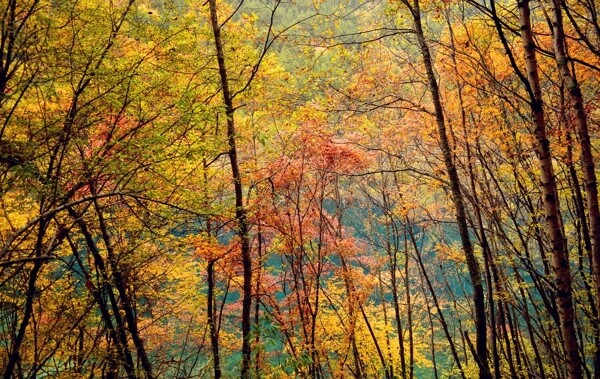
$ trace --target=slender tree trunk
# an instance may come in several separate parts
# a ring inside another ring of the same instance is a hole
[[[392,247],[389,241],[390,236],[388,231],[387,242],[387,249],[390,262],[390,272],[392,297],[394,308],[394,313],[396,324],[398,344],[399,344],[399,351],[401,367],[401,377],[406,379],[406,364],[403,335],[404,335],[402,323],[401,312],[399,302],[397,272],[398,267],[397,260],[398,251],[396,247]],[[395,236],[390,238],[396,238]]]
[[[386,376],[389,376],[390,378],[394,378],[394,368],[392,351],[391,346],[390,339],[388,331],[389,320],[387,312],[387,301],[385,300],[383,288],[383,282],[381,276],[381,272],[378,275],[378,280],[380,296],[380,301],[382,308],[385,330],[387,359],[387,364],[385,368]]]
[[[527,328],[533,351],[534,351],[538,371],[540,372],[535,374],[538,375],[540,379],[546,379],[545,369],[543,363],[536,340],[536,336],[534,332],[528,307],[524,305],[523,309],[524,313],[523,314]],[[526,305],[527,304],[526,299],[525,291],[521,285],[518,286],[520,295]]]
[[[226,66],[221,35],[221,27],[218,20],[216,0],[209,0],[211,25],[213,31],[221,85],[221,90],[225,107],[227,122],[228,155],[230,163],[235,195],[235,216],[237,224],[237,233],[240,237],[243,272],[242,323],[242,356],[241,379],[249,379],[251,375],[251,343],[250,339],[251,323],[252,291],[252,266],[249,233],[249,224],[247,218],[247,214],[244,204],[243,192],[236,147],[236,132],[235,128],[233,98],[229,86],[228,72]]]
[[[581,362],[574,323],[575,316],[572,298],[572,292],[571,275],[566,242],[562,228],[562,219],[560,215],[556,181],[553,168],[550,146],[546,133],[543,104],[533,37],[530,18],[529,0],[521,0],[518,4],[520,14],[521,36],[524,49],[527,74],[532,96],[530,105],[534,123],[535,149],[539,162],[545,216],[552,247],[552,267],[555,277],[554,281],[560,322],[560,330],[563,340],[567,369],[570,379],[578,379],[582,377]]]
[[[409,341],[409,362],[408,379],[414,379],[414,346],[412,318],[412,312],[410,287],[409,272],[409,259],[408,248],[405,249],[404,266],[404,281],[406,294],[407,312],[407,326]]]
[[[207,319],[209,330],[213,360],[213,365],[214,379],[220,379],[222,375],[220,360],[219,331],[219,327],[217,324],[217,320],[215,306],[216,302],[215,297],[215,264],[219,258],[209,258],[207,266],[207,283],[208,287],[207,292]],[[209,181],[207,173],[208,165],[206,159],[203,159],[203,194],[205,199],[209,199],[208,188]],[[208,215],[205,220],[206,224],[206,234],[210,237],[212,237],[212,223],[210,218]],[[204,204],[207,210],[209,206],[208,200]]]
[[[471,146],[467,129],[467,120],[463,94],[463,85],[459,80],[458,63],[456,57],[456,49],[453,26],[446,8],[446,21],[450,35],[451,49],[452,47],[451,55],[456,81],[457,91],[460,109],[460,120],[465,146],[467,169],[469,176],[469,182],[473,200],[473,205],[477,222],[477,227],[479,231],[479,240],[483,252],[485,276],[488,296],[492,350],[492,359],[494,371],[494,377],[497,379],[501,376],[500,369],[500,364],[497,346],[497,331],[495,315],[494,293],[492,283],[490,267],[494,266],[492,253],[488,243],[481,213],[479,200],[477,190],[475,183],[475,175],[472,162]]]
[[[600,209],[598,199],[598,191],[594,160],[588,127],[587,116],[584,105],[583,96],[579,84],[569,69],[566,48],[566,41],[564,32],[561,5],[559,0],[551,0],[552,9],[551,18],[553,33],[553,43],[556,60],[561,79],[570,97],[575,113],[575,124],[581,150],[581,165],[583,170],[591,236],[592,240],[592,270],[596,292],[596,304],[600,304]],[[600,346],[596,346],[594,357],[595,378],[600,378]],[[600,320],[600,307],[596,311],[596,318]],[[599,332],[596,324],[595,331],[597,339]]]
[[[399,353],[401,378],[406,378],[406,357],[404,345],[404,331],[399,301],[398,284],[399,286],[397,275],[399,270],[398,257],[400,231],[393,215],[391,212],[392,207],[387,194],[384,190],[382,194],[383,205],[388,216],[389,226],[386,226],[385,241],[389,264],[390,284],[394,309],[394,314],[396,329],[396,333],[399,346]],[[407,240],[406,231],[404,231],[405,252],[406,248]],[[393,245],[391,240],[393,238]]]
[[[472,287],[473,287],[473,299],[475,311],[476,339],[476,347],[477,361],[481,364],[479,378],[484,379],[491,379],[488,363],[487,354],[487,346],[485,302],[481,271],[479,264],[475,256],[469,233],[464,202],[460,187],[460,182],[453,158],[453,154],[449,143],[439,89],[433,68],[433,62],[427,42],[422,27],[419,0],[413,0],[412,7],[407,0],[402,0],[412,13],[414,26],[428,80],[430,92],[435,111],[438,136],[443,155],[444,161],[450,184],[452,198],[455,208],[457,223]]]
[[[23,317],[21,321],[16,335],[11,345],[3,376],[4,379],[11,379],[13,376],[13,372],[20,359],[20,348],[25,338],[26,330],[33,313],[33,305],[37,290],[36,287],[37,278],[44,262],[43,260],[35,260],[33,269],[31,269],[27,283],[27,289]],[[35,256],[38,257],[42,255],[43,251],[43,240],[48,222],[46,219],[41,219],[39,225],[35,247]],[[40,214],[43,207],[43,200],[40,209]]]
[[[384,368],[387,366],[385,358],[378,341],[374,331],[363,308],[362,304],[357,304],[360,310],[368,330],[374,344],[379,358],[382,366]],[[390,375],[387,369],[384,370],[386,379],[394,379]]]
[[[461,363],[447,323],[444,316],[438,300],[433,286],[425,269],[420,250],[418,248],[414,233],[409,225],[407,219],[407,231],[409,234],[415,253],[420,270],[423,277],[431,294],[434,305],[445,335],[450,346],[450,349],[462,379],[467,379]]]
[[[256,350],[254,363],[255,379],[261,379],[261,365],[259,352],[260,352],[259,346],[261,337],[260,332],[260,297],[261,275],[263,255],[263,244],[261,227],[259,221],[257,233],[257,242],[258,246],[257,250],[258,260],[255,288],[255,294],[256,294],[254,306],[254,314],[255,336],[254,345]]]
[[[510,312],[508,304],[503,301],[499,303],[499,319],[501,324],[502,336],[504,340],[505,345],[505,349],[506,358],[512,378],[517,378],[517,370],[515,366],[515,359],[513,359],[513,353],[517,355],[517,347],[511,344],[510,333],[512,332],[512,328],[509,321],[510,317]]]
[[[425,294],[425,300],[428,320],[429,322],[431,338],[430,336],[431,353],[434,373],[434,379],[438,379],[438,373],[436,357],[435,338],[435,329],[433,323],[431,306],[430,306],[428,297]]]
[[[207,269],[208,283],[207,308],[207,313],[211,344],[211,348],[213,356],[214,379],[221,379],[221,373],[218,334],[216,324],[215,326],[214,294],[215,281],[214,272],[215,259],[211,259],[208,263]]]
[[[87,282],[86,284],[99,308],[101,316],[108,331],[108,335],[116,348],[119,357],[126,371],[128,379],[135,379],[133,360],[130,352],[128,346],[123,346],[123,339],[126,344],[126,338],[120,339],[116,329],[112,321],[108,306],[102,294],[102,289],[92,284],[89,272],[85,273]],[[79,253],[78,248],[72,240],[68,238],[70,246],[74,256],[81,267],[85,267]],[[99,262],[95,252],[91,252],[97,265],[96,270],[100,272],[100,268],[104,269],[103,261]],[[83,222],[80,225],[86,241],[92,236],[87,232],[87,228]],[[108,350],[109,358],[112,366],[117,366],[111,351],[113,348],[109,346]],[[123,331],[122,325],[119,325],[120,332]],[[101,272],[102,279],[105,276]],[[72,214],[76,213],[72,210]],[[108,288],[112,292],[112,289]]]
[[[113,339],[114,343],[117,347],[118,351],[121,356],[123,367],[127,373],[128,379],[136,379],[135,369],[132,356],[128,344],[124,324],[118,304],[117,300],[113,291],[109,274],[99,250],[90,231],[82,217],[73,208],[68,209],[70,215],[76,222],[83,235],[89,250],[93,257],[96,268],[100,275],[101,280],[106,287],[106,290],[116,324],[114,328],[116,333]],[[90,283],[90,289],[102,312],[103,303],[108,308],[108,304],[102,299],[101,293],[101,289],[94,288]],[[110,321],[111,316],[106,309],[106,314],[103,315],[108,326],[113,325]]]
[[[356,330],[357,318],[356,309],[357,305],[360,306],[357,301],[355,293],[355,287],[352,281],[346,260],[342,254],[340,254],[340,260],[344,277],[344,283],[346,292],[348,319],[347,333],[352,349],[354,360],[355,378],[363,378],[364,376],[363,367],[356,341]],[[370,328],[365,314],[365,321]],[[381,362],[385,365],[385,360]]]
[[[600,332],[599,314],[594,312],[597,308],[597,302],[594,293],[595,281],[590,279],[584,267],[584,258],[593,270],[592,243],[587,221],[583,196],[579,180],[575,166],[573,162],[572,140],[564,108],[564,94],[561,90],[561,119],[565,129],[565,133],[567,148],[566,163],[571,181],[571,186],[573,194],[573,202],[575,206],[575,212],[577,216],[578,252],[578,269],[581,275],[583,284],[588,302],[590,311],[587,315],[592,324],[594,336],[594,345],[600,347]],[[600,348],[597,348],[593,355],[594,379],[600,379]],[[587,366],[584,366],[587,373]]]
[[[154,376],[151,362],[146,352],[144,344],[139,332],[137,324],[137,319],[130,296],[127,292],[127,286],[126,281],[117,262],[112,243],[111,243],[107,225],[104,218],[102,211],[96,199],[94,203],[98,218],[101,233],[107,252],[108,262],[113,274],[114,284],[119,295],[119,299],[127,322],[127,326],[137,352],[137,356],[148,379],[153,379]]]
[[[516,330],[517,326],[516,315],[514,318],[511,314],[511,310],[505,303],[505,311],[506,321],[509,327],[508,331],[510,334],[514,350],[514,354],[516,365],[516,369],[517,377],[520,378],[522,377],[521,373],[524,372],[523,369],[521,359],[521,350],[517,336],[517,332]]]

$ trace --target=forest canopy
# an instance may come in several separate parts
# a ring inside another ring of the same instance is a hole
[[[314,0],[2,0],[0,40],[0,373],[4,379],[292,378],[480,378],[600,378],[600,213],[597,176],[600,151],[600,4],[594,0]]]

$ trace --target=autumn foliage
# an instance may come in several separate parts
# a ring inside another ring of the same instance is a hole
[[[598,204],[600,65],[598,6],[594,1],[523,0],[518,2],[397,0],[381,3],[350,1],[92,1],[3,0],[0,39],[0,370],[3,378],[387,378],[600,378],[600,210]]]

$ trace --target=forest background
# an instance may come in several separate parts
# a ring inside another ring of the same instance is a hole
[[[3,378],[422,378],[600,378],[600,220],[596,174],[600,120],[600,25],[596,0],[497,1],[493,0],[322,0],[246,0],[241,2],[178,0],[3,0],[0,42],[0,368]]]

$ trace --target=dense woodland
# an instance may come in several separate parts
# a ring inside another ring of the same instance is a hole
[[[595,0],[99,0],[2,0],[0,46],[0,371],[4,379],[47,378],[315,378],[521,378],[525,379],[600,378],[600,215],[597,180],[600,151],[600,4]]]

